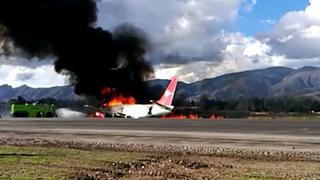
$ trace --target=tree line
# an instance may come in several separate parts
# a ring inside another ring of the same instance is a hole
[[[88,103],[88,100],[79,100],[75,101],[67,100],[58,100],[54,98],[44,98],[36,100],[27,100],[21,96],[16,97],[18,98],[10,99],[7,104],[9,105],[14,104],[35,104],[33,103],[40,104],[52,104],[57,108],[66,107],[75,108],[79,108],[84,107],[84,105]]]
[[[208,98],[207,96],[201,96],[199,100],[191,101],[186,97],[182,95],[177,95],[174,100],[174,106],[178,108],[181,107],[195,107],[200,110],[207,111],[212,111],[216,112],[221,111],[253,112],[273,112],[278,113],[283,112],[287,113],[294,112],[303,113],[316,112],[320,112],[320,100],[310,97],[288,97],[266,98],[253,98],[247,99],[243,98],[232,100],[221,100]],[[36,101],[28,101],[20,96],[15,99],[11,99],[8,103],[9,105],[14,103],[17,104],[33,103],[46,104],[54,104],[56,108],[65,107],[82,108],[85,104],[89,104],[97,107],[99,103],[92,100],[84,99],[85,100],[72,101],[58,100],[51,98],[40,99]]]
[[[200,109],[206,110],[219,111],[238,111],[261,112],[276,112],[274,113],[284,112],[288,113],[293,112],[303,113],[314,112],[320,112],[320,101],[314,98],[308,97],[289,97],[267,98],[252,98],[248,99],[242,98],[235,100],[222,100],[210,99],[205,97],[201,97],[198,104]]]

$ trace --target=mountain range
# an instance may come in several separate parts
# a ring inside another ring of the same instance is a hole
[[[193,83],[187,84],[180,82],[177,88],[177,94],[182,94],[190,100],[197,100],[202,96],[206,96],[211,99],[230,100],[230,99],[249,98],[258,97],[262,98],[279,97],[311,97],[320,99],[320,67],[304,67],[299,69],[295,69],[284,67],[271,67],[271,68],[246,71],[223,75],[215,78],[207,79]],[[168,82],[167,80],[155,80],[151,83],[152,85],[159,84],[165,86]]]
[[[214,78],[204,80],[189,84],[181,82],[178,83],[177,92],[178,95],[182,95],[190,100],[199,100],[200,96],[205,96],[216,99],[225,100],[244,98],[261,97],[267,98],[270,97],[300,97],[302,96],[320,99],[320,68],[316,67],[304,67],[299,69],[295,69],[284,67],[271,67],[271,68],[246,71],[224,75]],[[7,101],[18,96],[21,96],[28,100],[35,100],[48,97],[63,100],[76,100],[81,98],[75,94],[72,86],[66,86],[47,88],[32,88],[25,85],[20,87],[14,88],[7,85],[2,85],[0,88],[0,101]],[[169,81],[167,80],[152,80],[147,82],[149,87],[152,88],[159,87],[163,89],[165,88]]]
[[[81,98],[74,93],[74,88],[71,86],[62,86],[47,88],[33,88],[26,85],[21,86],[16,88],[14,88],[8,85],[3,85],[1,86],[0,87],[0,101],[5,102],[16,97],[21,96],[25,99],[28,100],[36,100],[46,98],[54,98],[60,100],[77,100]]]

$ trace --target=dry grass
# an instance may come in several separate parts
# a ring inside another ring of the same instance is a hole
[[[72,149],[58,148],[28,147],[0,146],[0,179],[84,179],[87,177],[99,179],[178,179],[320,179],[320,163],[316,162],[283,161],[259,160],[253,160],[233,158],[227,158],[207,156],[167,154],[159,154],[123,152],[116,152],[96,150],[89,151]]]

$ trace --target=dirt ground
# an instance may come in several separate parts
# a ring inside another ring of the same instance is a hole
[[[320,164],[315,162],[280,161],[258,160],[253,160],[233,158],[227,158],[207,156],[183,155],[157,155],[153,157],[149,157],[150,159],[128,164],[124,163],[114,163],[111,170],[94,171],[90,170],[83,170],[74,177],[77,179],[205,179],[203,180],[210,179],[320,179]]]
[[[84,150],[69,148],[41,147],[27,146],[0,146],[0,179],[73,179],[84,180],[107,179],[320,179],[320,163],[317,161],[276,160],[272,158],[263,158],[253,159],[234,157],[220,157],[212,155],[200,155],[184,153],[178,153],[124,152],[105,150]]]
[[[211,179],[320,179],[320,157],[318,153],[304,152],[264,151],[251,151],[235,149],[205,149],[208,154],[201,154],[202,150],[198,152],[187,148],[168,146],[165,151],[156,149],[161,147],[153,147],[137,145],[98,144],[73,143],[69,142],[28,140],[22,139],[2,139],[0,146],[0,179],[58,179],[96,180],[105,179]],[[143,151],[148,147],[150,151]]]

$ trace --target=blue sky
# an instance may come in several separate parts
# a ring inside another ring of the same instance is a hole
[[[266,20],[270,20],[274,22],[274,23],[278,21],[282,16],[288,12],[293,11],[299,11],[304,10],[307,5],[309,4],[309,0],[258,0],[252,10],[248,12],[241,8],[236,24],[237,30],[246,35],[254,35],[259,32],[266,31],[272,28],[272,24],[268,24],[271,22],[266,22]]]

